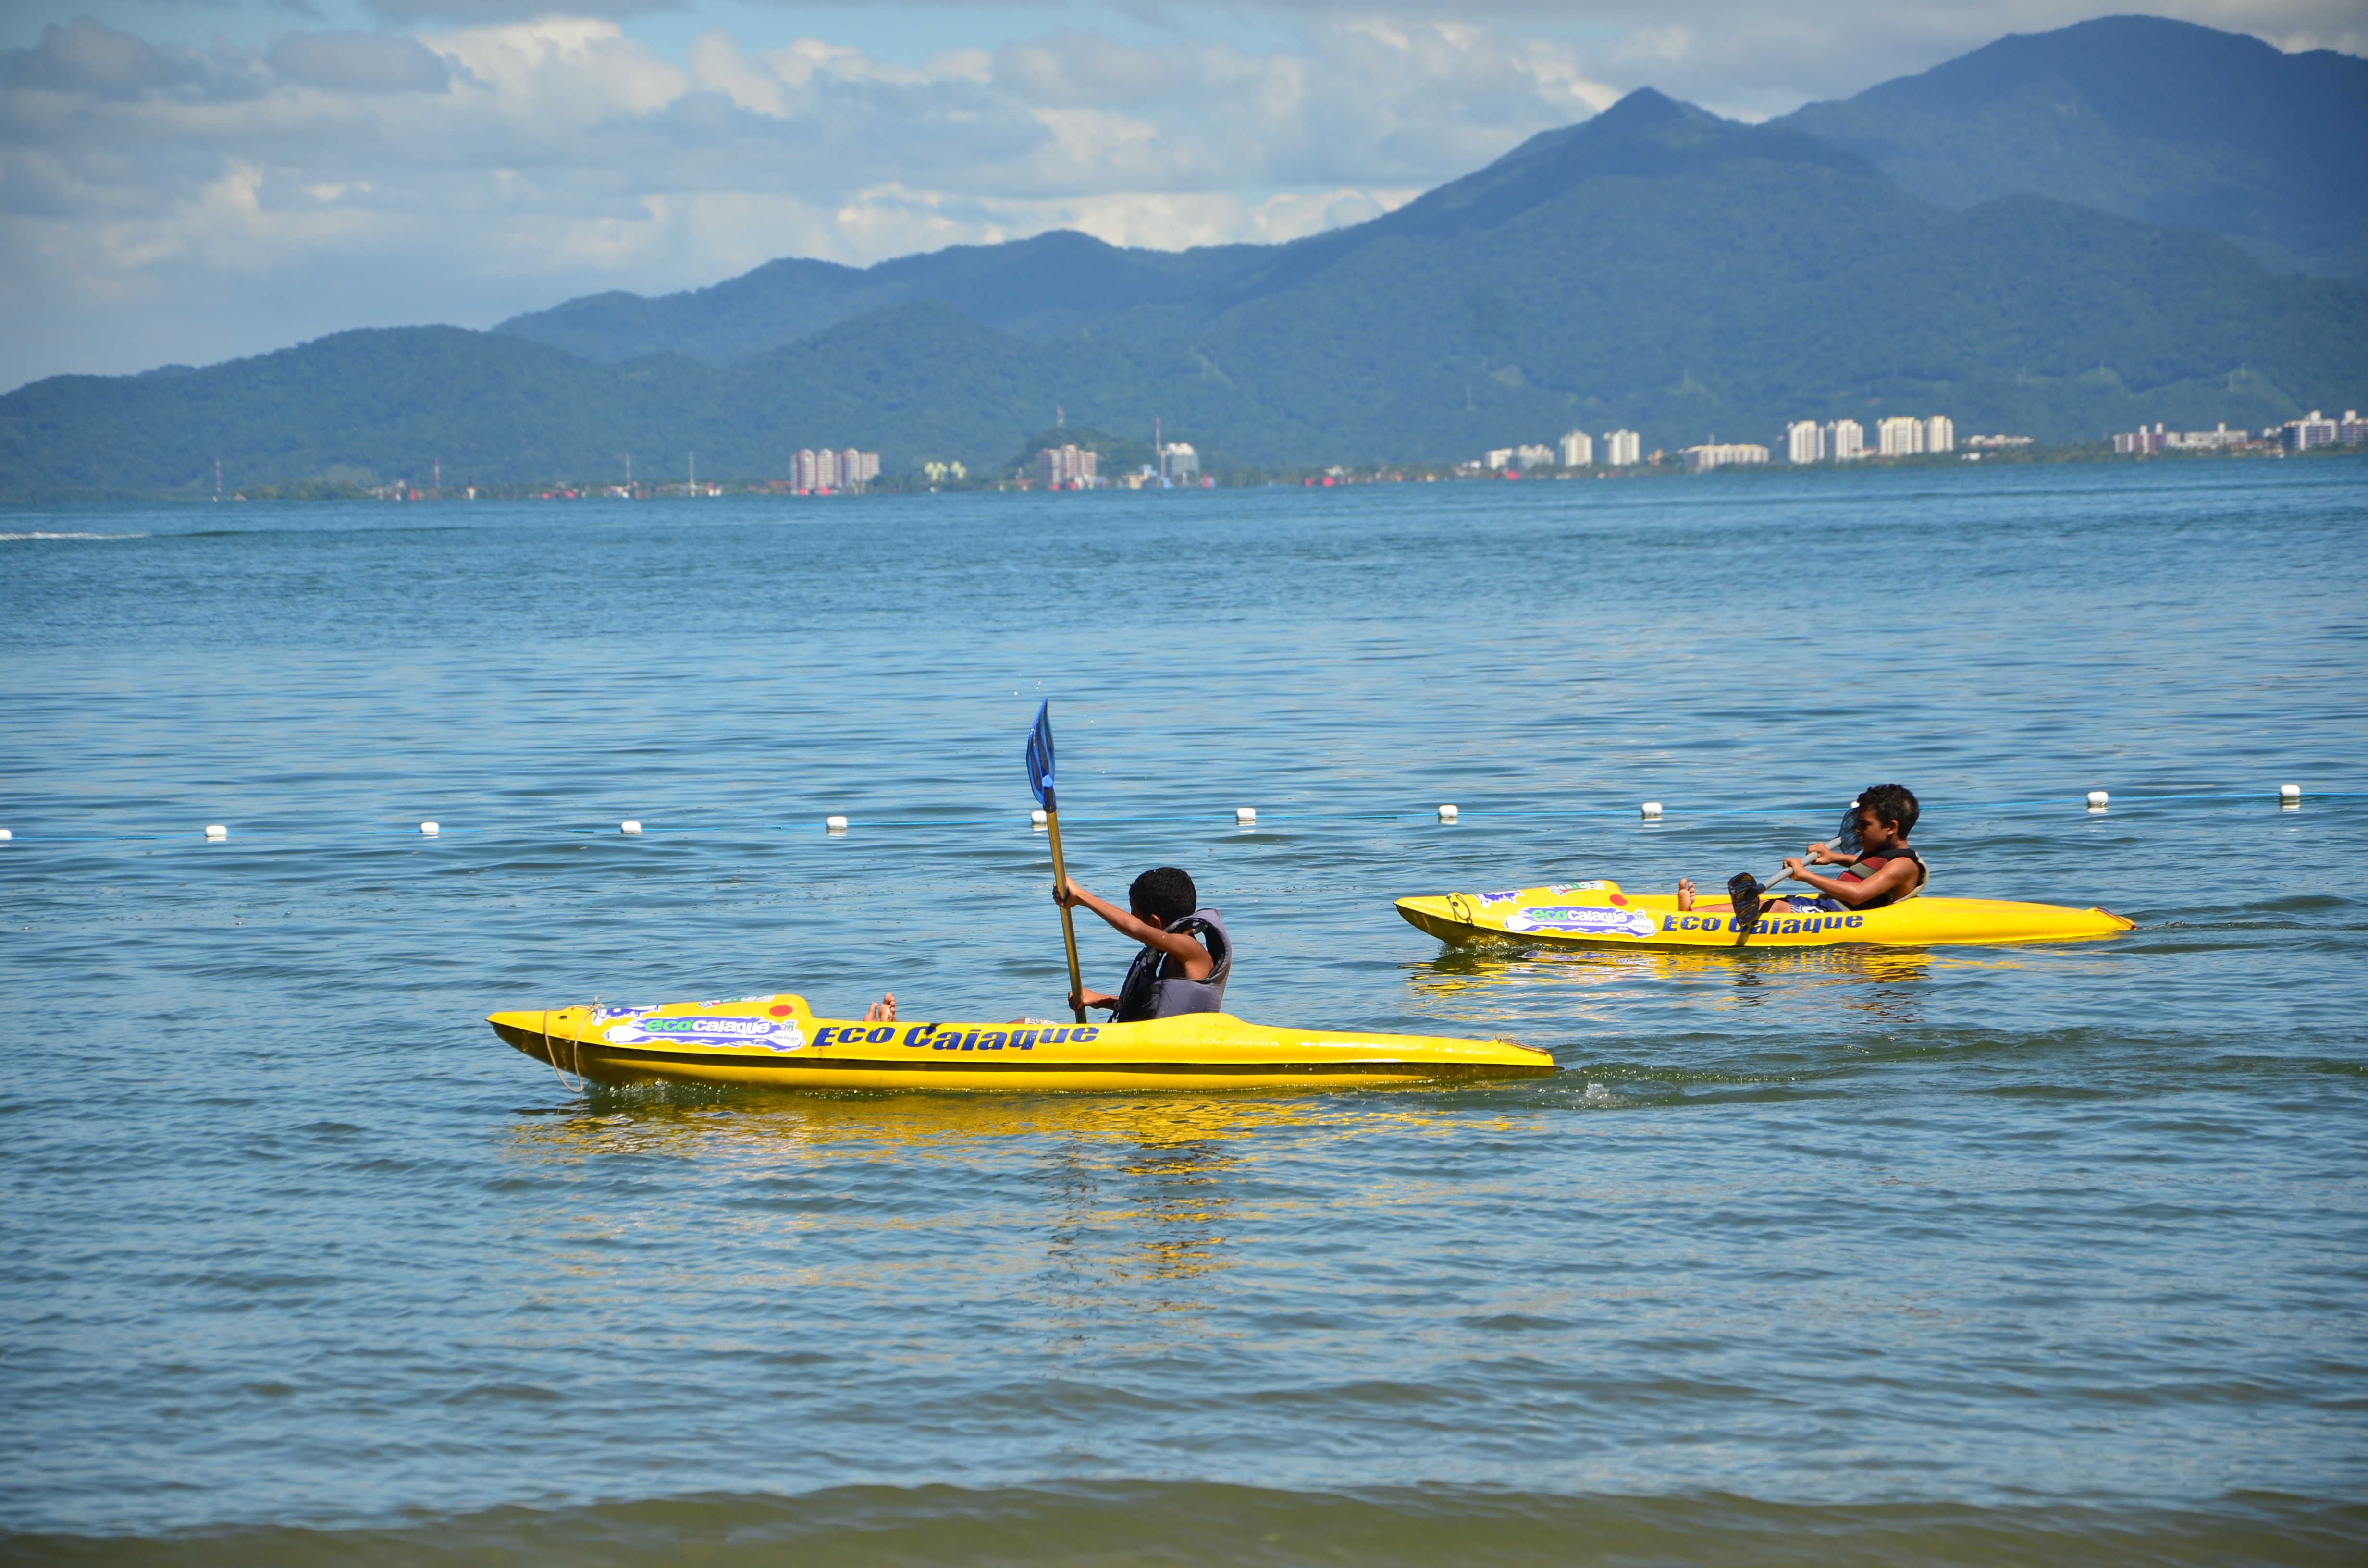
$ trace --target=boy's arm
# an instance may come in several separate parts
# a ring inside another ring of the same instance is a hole
[[[1213,960],[1205,947],[1190,933],[1172,933],[1141,920],[1093,894],[1071,879],[1066,881],[1065,892],[1055,892],[1056,902],[1070,905],[1083,904],[1121,933],[1142,945],[1148,946],[1182,960],[1189,979],[1204,980],[1213,968]]]
[[[1811,873],[1800,858],[1788,858],[1784,865],[1792,877],[1853,908],[1910,883],[1919,869],[1918,863],[1902,855],[1890,859],[1870,879],[1845,881]]]

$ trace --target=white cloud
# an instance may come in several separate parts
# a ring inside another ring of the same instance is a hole
[[[1141,44],[1079,28],[899,64],[812,39],[757,53],[721,28],[696,37],[678,64],[598,17],[571,17],[412,33],[293,32],[260,48],[162,49],[84,19],[0,59],[10,90],[0,108],[1,382],[65,369],[116,370],[253,351],[346,325],[443,319],[479,324],[596,288],[662,290],[708,283],[786,253],[864,263],[918,249],[1076,227],[1118,243],[1157,247],[1288,238],[1370,216],[1611,98],[1569,50],[1460,25],[1315,28],[1302,49],[1255,54],[1227,43]]]

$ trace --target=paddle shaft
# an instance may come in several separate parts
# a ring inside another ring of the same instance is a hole
[[[1082,983],[1072,910],[1065,899],[1066,881],[1056,811],[1047,809],[1046,815],[1054,877],[1054,886],[1059,903],[1072,996],[1082,998]],[[1083,1025],[1087,1017],[1082,1005],[1073,1007],[1076,1021]]]

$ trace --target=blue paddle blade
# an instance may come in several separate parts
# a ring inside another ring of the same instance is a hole
[[[1769,892],[1750,873],[1745,872],[1731,878],[1728,886],[1729,896],[1738,924],[1737,928],[1748,936],[1754,931],[1761,912],[1762,902]]]
[[[1056,811],[1054,787],[1054,747],[1049,722],[1049,699],[1042,706],[1026,746],[1026,761],[1030,790],[1041,807],[1048,812]]]

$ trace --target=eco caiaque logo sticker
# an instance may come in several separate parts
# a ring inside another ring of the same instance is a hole
[[[1650,937],[1656,929],[1652,916],[1633,910],[1593,906],[1538,906],[1518,910],[1505,918],[1504,928],[1509,932],[1571,935]]]
[[[676,1044],[689,1043],[722,1046],[754,1046],[782,1053],[802,1050],[808,1042],[794,1018],[710,1015],[676,1017],[640,1017],[615,1025],[604,1032],[604,1040],[618,1045]]]

